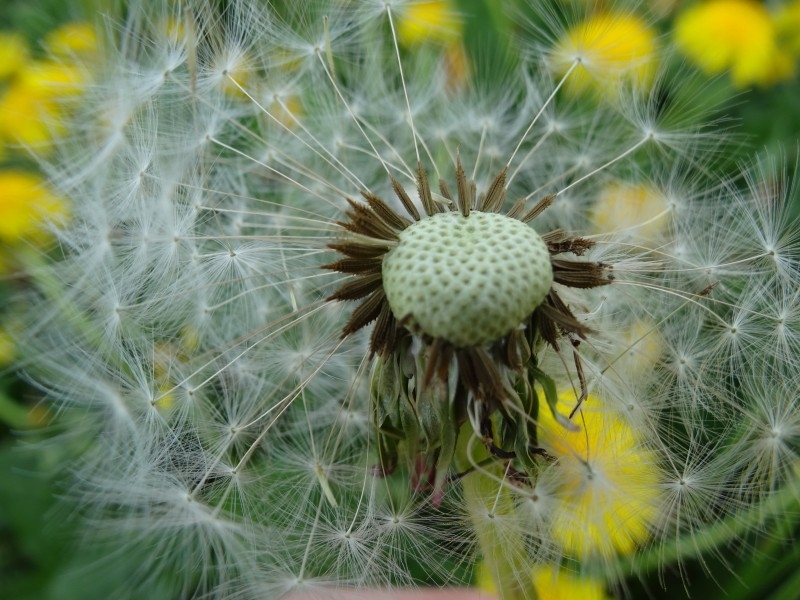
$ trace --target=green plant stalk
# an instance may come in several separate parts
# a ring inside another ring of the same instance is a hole
[[[504,474],[501,464],[491,464],[466,474],[462,479],[465,508],[471,519],[480,549],[484,567],[491,579],[500,600],[536,600],[537,596],[531,580],[531,567],[525,560],[525,541],[520,528],[516,524],[514,500],[508,487],[500,483]],[[471,426],[468,422],[461,427],[455,457],[456,467],[463,472],[488,458],[488,454],[480,443],[468,443],[473,434]]]
[[[633,556],[621,562],[623,569],[628,572],[647,572],[682,559],[695,558],[707,552],[733,542],[768,521],[778,518],[784,519],[796,512],[800,487],[800,465],[793,477],[784,484],[782,489],[763,502],[744,512],[695,532],[689,536],[684,536],[673,542]]]

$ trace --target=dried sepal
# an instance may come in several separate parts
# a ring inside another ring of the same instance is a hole
[[[506,194],[505,182],[508,166],[505,166],[497,175],[490,186],[487,195],[482,201],[480,206],[480,210],[490,212],[498,212],[501,210]],[[514,217],[508,212],[508,216]]]
[[[397,179],[390,175],[390,179],[392,187],[401,203],[410,216],[412,217],[414,221],[419,221],[421,217],[416,207],[406,191]]]
[[[326,299],[339,301],[344,300],[358,300],[372,293],[377,290],[382,290],[382,280],[380,272],[372,274],[349,281],[343,284],[332,294]]]
[[[418,175],[417,182],[418,194],[423,205],[424,210],[427,215],[431,216],[440,212],[440,207],[433,199],[427,175],[424,170],[420,161],[418,164]]]
[[[456,176],[458,199],[458,206],[461,213],[465,218],[469,216],[472,205],[466,176],[459,156],[457,162]]]
[[[342,333],[343,337],[350,335],[377,319],[381,311],[382,304],[386,302],[385,295],[381,289],[375,289],[354,311],[350,319],[344,327]]]
[[[596,262],[576,261],[560,259],[550,259],[553,269],[554,281],[560,284],[575,288],[580,288],[584,289],[597,287],[610,284],[614,280],[609,278],[609,267],[605,264]]]
[[[410,221],[404,218],[389,207],[385,202],[375,195],[369,192],[361,191],[362,196],[366,199],[370,207],[383,222],[397,231],[401,231],[410,225]]]

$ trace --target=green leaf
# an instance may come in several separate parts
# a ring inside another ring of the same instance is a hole
[[[531,367],[530,372],[533,380],[541,386],[544,393],[547,404],[556,422],[570,431],[575,432],[580,431],[579,427],[573,423],[566,417],[558,412],[557,408],[558,402],[558,395],[556,383],[552,378],[537,367]]]

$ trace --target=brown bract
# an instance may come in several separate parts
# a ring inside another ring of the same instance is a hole
[[[343,336],[350,335],[373,321],[378,320],[371,337],[370,351],[384,357],[393,351],[398,340],[404,333],[402,324],[407,315],[393,315],[383,292],[381,272],[383,258],[399,241],[399,233],[414,222],[423,219],[404,187],[392,176],[392,187],[410,219],[399,214],[378,196],[362,190],[366,203],[346,199],[351,208],[345,213],[349,220],[337,222],[347,233],[328,246],[346,257],[323,267],[357,277],[339,287],[327,300],[362,300],[343,330]],[[439,181],[440,192],[446,203],[434,201],[426,172],[418,166],[417,189],[426,216],[448,211],[459,211],[466,217],[473,210],[499,213],[506,195],[505,180],[507,168],[503,168],[494,179],[488,191],[476,198],[474,181],[468,180],[459,159],[457,166],[457,197],[453,198],[445,181]],[[555,282],[569,287],[590,288],[611,283],[610,266],[602,263],[556,258],[560,254],[581,255],[594,244],[591,240],[568,235],[561,228],[541,235],[550,250]],[[583,337],[590,330],[578,321],[553,288],[546,300],[531,316],[530,320],[546,342],[558,349],[557,339],[566,333]],[[524,199],[519,201],[505,214],[526,223],[531,222],[553,203],[555,196],[549,194],[526,212]],[[426,340],[430,345],[435,340]]]

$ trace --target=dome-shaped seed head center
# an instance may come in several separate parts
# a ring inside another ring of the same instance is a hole
[[[394,316],[431,337],[442,339],[457,347],[471,347],[491,344],[519,326],[545,298],[554,280],[548,248],[543,240],[532,228],[517,220],[501,214],[472,211],[466,218],[459,212],[440,213],[413,224],[400,233],[400,241],[383,259],[382,273],[384,290]]]

